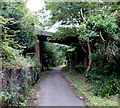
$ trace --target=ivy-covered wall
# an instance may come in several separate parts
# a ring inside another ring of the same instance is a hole
[[[2,77],[2,95],[1,93],[2,101],[2,105],[7,106],[9,105],[10,106],[23,105],[21,104],[25,103],[25,97],[31,86],[36,83],[36,82],[39,78],[41,73],[40,72],[40,68],[39,70],[33,67],[29,67],[25,69],[18,68],[20,69],[14,69],[6,70],[2,72],[3,76]]]

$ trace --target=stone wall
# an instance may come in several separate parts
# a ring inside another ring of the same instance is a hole
[[[40,76],[40,71],[39,71],[32,67],[28,67],[30,68],[22,69],[16,69],[6,70],[1,73],[3,74],[1,84],[2,82],[2,92],[8,97],[9,97],[6,101],[6,99],[1,100],[3,101],[2,104],[3,105],[15,105],[19,104],[19,103],[21,100],[21,96],[25,96],[29,89],[29,87],[36,83],[37,79],[38,80]]]

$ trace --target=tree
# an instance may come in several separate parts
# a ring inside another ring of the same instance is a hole
[[[50,10],[51,12],[51,16],[50,20],[52,23],[50,24],[55,24],[57,21],[60,24],[57,32],[53,37],[54,42],[64,43],[74,46],[76,46],[83,50],[81,53],[85,53],[85,54],[89,60],[88,65],[88,66],[85,71],[85,75],[87,76],[88,75],[88,71],[91,69],[93,64],[91,56],[95,53],[97,54],[97,51],[99,51],[102,49],[104,49],[104,55],[101,50],[100,58],[101,57],[103,57],[103,59],[102,63],[108,58],[104,56],[106,52],[106,47],[107,47],[109,42],[112,43],[117,43],[115,44],[114,44],[117,48],[114,52],[116,55],[118,52],[117,42],[118,44],[119,38],[118,34],[119,35],[118,31],[119,31],[118,27],[116,23],[116,19],[113,15],[118,12],[119,7],[118,7],[117,3],[94,3],[68,2],[57,3],[55,2],[51,2],[50,4],[46,3],[46,10]],[[99,47],[98,47],[94,44],[98,44]],[[111,49],[112,50],[115,48]]]
[[[6,22],[6,27],[15,31],[17,31],[15,36],[14,39],[15,41],[19,41],[18,42],[21,46],[21,48],[26,48],[26,50],[33,48],[36,42],[37,38],[35,31],[37,23],[39,25],[40,23],[36,15],[34,15],[26,8],[26,4],[23,2],[2,2],[0,3],[2,10],[2,16],[5,18],[9,20],[7,24]],[[11,32],[9,32],[7,33],[11,35]],[[13,20],[10,20],[11,19]]]

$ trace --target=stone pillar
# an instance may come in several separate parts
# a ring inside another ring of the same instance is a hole
[[[35,56],[38,60],[40,63],[40,43],[38,42],[35,47]]]

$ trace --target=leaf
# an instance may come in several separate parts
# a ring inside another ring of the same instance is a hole
[[[68,49],[67,52],[74,52],[75,50],[75,48],[70,48],[72,49]]]

